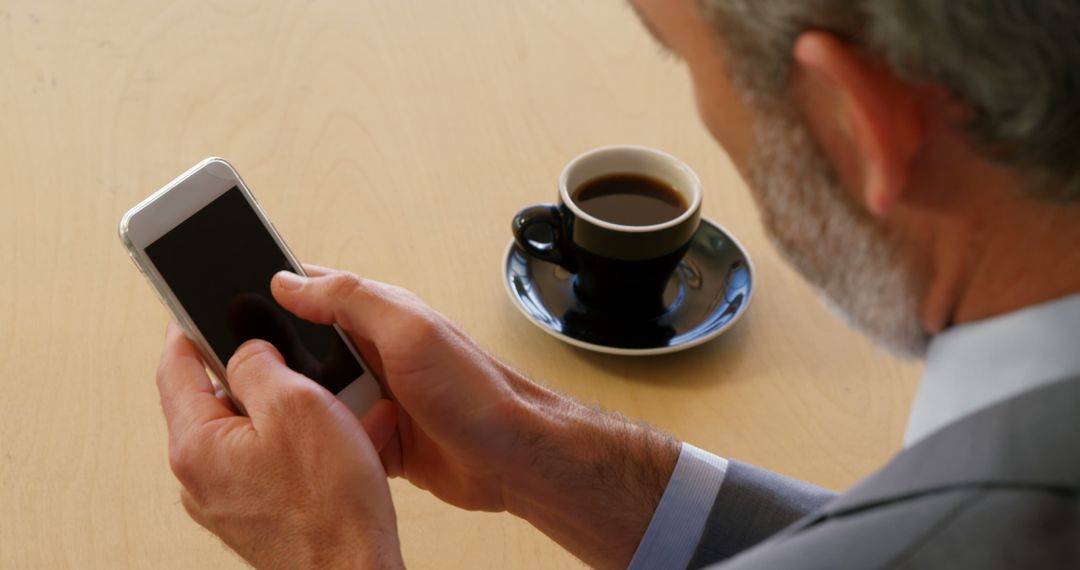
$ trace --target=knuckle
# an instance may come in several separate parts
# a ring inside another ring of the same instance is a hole
[[[302,385],[289,387],[280,391],[277,398],[278,407],[286,417],[297,418],[307,417],[311,410],[326,406],[325,395],[315,386]]]
[[[184,441],[180,440],[173,440],[169,446],[169,466],[174,475],[185,488],[196,487],[197,477],[197,462],[193,456],[195,452],[190,445]]]
[[[402,336],[411,340],[413,345],[420,346],[428,346],[442,338],[446,329],[445,323],[433,311],[425,309],[411,310],[401,317],[398,322],[399,332]]]
[[[156,383],[159,388],[167,384],[167,380],[169,373],[169,367],[167,362],[164,359],[158,363],[155,373],[155,377]]]
[[[350,298],[358,292],[364,289],[365,285],[365,281],[355,274],[350,272],[343,272],[332,275],[327,290],[329,296],[346,299]]]
[[[407,324],[414,335],[428,339],[432,337],[437,336],[441,328],[440,323],[429,311],[417,311],[412,313],[403,321]]]
[[[194,520],[198,521],[201,517],[199,506],[194,497],[190,492],[183,488],[182,488],[179,494],[181,503],[188,515]]]
[[[395,300],[399,305],[417,310],[427,308],[427,306],[421,298],[414,292],[403,287],[390,285],[387,289],[388,296]]]

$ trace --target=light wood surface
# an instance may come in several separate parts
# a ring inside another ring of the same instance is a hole
[[[0,305],[0,568],[239,568],[241,561],[186,517],[166,461],[166,436],[152,379],[167,315],[124,253],[114,230],[123,211],[205,156],[220,155],[233,161],[301,259],[348,269],[413,289],[503,359],[560,390],[656,425],[702,447],[840,490],[875,469],[898,447],[918,370],[881,355],[829,316],[768,245],[741,180],[696,119],[688,79],[678,63],[661,55],[622,2],[443,0],[135,1],[0,0]],[[533,327],[506,299],[499,273],[512,215],[524,205],[555,200],[555,177],[566,161],[590,147],[613,143],[641,143],[676,153],[698,171],[706,186],[704,213],[728,227],[746,244],[757,265],[759,290],[746,319],[721,339],[685,354],[644,359],[599,356],[568,347]],[[532,528],[510,516],[459,512],[400,482],[393,485],[406,561],[415,568],[561,568],[581,565]]]

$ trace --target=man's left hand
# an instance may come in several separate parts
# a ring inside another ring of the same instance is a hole
[[[311,380],[288,369],[279,353],[268,342],[250,341],[239,348],[228,364],[229,387],[244,405],[249,416],[238,415],[223,395],[216,394],[199,354],[177,325],[170,323],[157,381],[168,426],[170,466],[182,485],[181,500],[190,515],[256,567],[308,567],[315,568],[362,567],[402,567],[395,514],[384,471],[377,450],[393,436],[393,406],[382,400],[360,421],[330,393]]]

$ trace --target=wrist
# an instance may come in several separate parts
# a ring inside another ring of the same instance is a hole
[[[321,532],[315,527],[309,527],[302,537],[298,537],[301,543],[288,548],[292,562],[284,565],[288,567],[321,568],[332,570],[348,570],[360,568],[371,569],[404,569],[399,539],[396,532],[369,528],[359,525],[346,523],[331,530],[326,528]]]
[[[520,450],[503,478],[503,497],[508,512],[526,520],[591,565],[625,567],[629,562],[657,507],[679,456],[679,443],[660,431],[590,407],[537,386],[523,393],[518,419]]]

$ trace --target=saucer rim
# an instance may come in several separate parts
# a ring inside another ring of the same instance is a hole
[[[516,245],[516,241],[511,239],[504,251],[501,264],[502,272],[501,279],[504,290],[515,308],[533,324],[541,330],[563,342],[582,349],[605,354],[621,356],[651,356],[675,353],[702,345],[720,336],[740,321],[749,309],[755,295],[757,271],[748,251],[737,238],[721,224],[702,216],[700,221],[711,225],[725,235],[740,251],[747,263],[751,279],[751,285],[746,301],[732,319],[722,327],[703,336],[683,343],[662,347],[631,349],[585,342],[554,330],[538,320],[527,311],[513,290],[507,271],[511,256]]]

